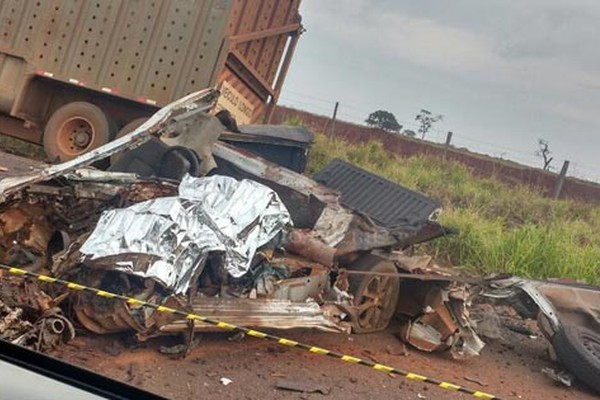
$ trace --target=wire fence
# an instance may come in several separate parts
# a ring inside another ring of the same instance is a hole
[[[447,131],[453,131],[452,140],[452,146],[459,148],[463,147],[469,150],[505,160],[512,161],[529,166],[539,168],[543,165],[542,159],[536,154],[536,148],[526,150],[503,144],[495,143],[476,137],[455,131],[442,120],[435,125],[427,133],[426,140],[435,143],[446,143]],[[318,114],[331,117],[336,100],[315,95],[285,89],[279,101],[281,105],[304,110]],[[339,106],[337,116],[338,120],[350,122],[361,125],[365,125],[365,119],[372,111],[378,109],[376,105],[369,111],[355,104],[343,102]],[[600,164],[596,165],[586,163],[570,161],[568,176],[576,177],[582,179],[600,183]],[[412,117],[394,114],[403,131],[410,130],[418,134],[420,124]],[[559,159],[555,157],[552,162],[550,170],[558,173],[566,159]]]

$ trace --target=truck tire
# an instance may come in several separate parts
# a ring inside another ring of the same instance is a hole
[[[553,341],[553,346],[559,360],[574,376],[596,392],[600,394],[600,335],[588,329],[582,327],[565,325],[555,334]]]
[[[399,278],[395,277],[376,275],[356,275],[350,274],[348,278],[350,292],[354,297],[354,306],[357,310],[355,316],[351,322],[353,333],[368,333],[381,331],[387,328],[395,312],[398,300],[400,284]],[[393,262],[384,259],[371,254],[359,258],[349,266],[348,270],[388,273],[394,273],[398,272]]]
[[[70,160],[84,153],[109,142],[116,131],[114,125],[100,108],[88,102],[72,102],[61,107],[53,113],[47,122],[44,131],[43,142],[45,151],[51,162],[58,160],[62,162]]]

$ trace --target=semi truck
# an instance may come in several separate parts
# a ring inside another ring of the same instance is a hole
[[[108,142],[138,124],[162,106],[189,93],[208,87],[220,87],[221,93],[217,108],[229,110],[240,125],[269,121],[279,95],[299,38],[303,30],[299,12],[300,0],[0,0],[0,133],[43,145],[49,161],[65,161]]]

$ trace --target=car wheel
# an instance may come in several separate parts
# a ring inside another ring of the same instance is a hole
[[[61,107],[52,114],[45,126],[43,140],[44,150],[51,161],[68,161],[84,153],[109,142],[115,132],[114,125],[100,108],[90,103],[84,102],[72,102]]]
[[[352,321],[352,332],[357,333],[369,333],[384,330],[389,324],[395,312],[396,306],[398,300],[400,283],[398,277],[373,274],[368,275],[349,274],[350,291],[354,298],[355,314]],[[370,254],[360,258],[352,263],[348,269],[352,270],[377,273],[398,273],[394,263]]]
[[[588,329],[582,327],[566,325],[556,332],[553,341],[553,346],[557,354],[558,358],[572,374],[596,392],[600,393],[600,335]]]

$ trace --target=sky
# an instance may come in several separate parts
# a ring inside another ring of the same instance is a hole
[[[570,160],[569,174],[600,182],[600,17],[600,3],[596,0],[526,0],[522,1],[490,0],[302,0],[301,12],[306,32],[302,35],[280,99],[280,104],[331,116],[336,100],[340,103],[338,115],[340,119],[362,124],[370,112],[381,109],[392,112],[405,128],[415,131],[419,128],[414,116],[423,108],[445,117],[427,136],[428,140],[444,142],[448,131],[453,131],[453,145],[535,166],[542,166],[541,159],[535,155],[539,138],[547,140],[554,157],[553,170],[559,171],[564,160]]]

